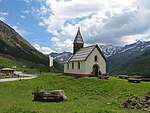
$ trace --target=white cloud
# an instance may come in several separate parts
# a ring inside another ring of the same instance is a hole
[[[56,49],[56,51],[71,51],[72,49],[73,42],[69,39],[65,39],[67,40],[62,41],[64,42],[60,41],[56,41],[54,45],[54,46]]]
[[[0,19],[1,21],[5,21],[5,17],[9,14],[6,12],[0,12]]]
[[[99,44],[106,44],[121,45],[128,44],[134,42],[138,40],[148,40],[147,36],[149,36],[147,32],[150,30],[150,22],[149,24],[150,16],[150,0],[124,0],[126,1],[118,0],[64,0],[46,0],[45,5],[42,1],[41,9],[40,7],[37,12],[39,16],[42,20],[43,21],[39,22],[39,26],[46,26],[47,28],[47,32],[51,33],[54,37],[51,38],[51,42],[52,41],[54,45],[52,46],[54,47],[59,51],[71,51],[72,49],[72,42],[75,36],[78,26],[81,26],[81,31],[86,45],[98,43]]]
[[[23,19],[25,19],[27,18],[23,15],[19,16]]]
[[[39,51],[43,53],[44,54],[49,54],[53,52],[56,52],[51,49],[52,48],[46,47],[42,47],[38,44],[37,44],[32,45]]]
[[[0,12],[1,17],[2,16],[5,16],[9,14],[6,12]]]
[[[39,22],[38,25],[41,26],[45,26],[43,22]]]
[[[21,12],[25,14],[27,14],[31,12],[29,10],[25,10]]]
[[[33,1],[31,0],[22,0],[25,2],[29,4],[29,3]]]
[[[36,13],[36,16],[39,20],[39,18],[44,19],[48,17],[51,11],[51,10],[47,5],[43,5],[41,2],[41,7],[39,8],[33,6],[32,8],[31,6],[31,12],[34,16]],[[45,3],[45,2],[44,1],[44,3]]]
[[[60,41],[60,39],[56,37],[52,37],[51,40],[52,42],[56,42]]]

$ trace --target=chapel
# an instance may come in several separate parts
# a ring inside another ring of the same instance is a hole
[[[68,75],[79,76],[97,76],[102,74],[106,74],[106,58],[100,48],[96,43],[96,45],[92,45],[90,46],[84,47],[84,43],[80,30],[80,28],[79,27],[73,43],[73,54],[64,64],[64,74]]]

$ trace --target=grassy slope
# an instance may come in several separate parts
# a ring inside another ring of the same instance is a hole
[[[95,78],[77,78],[69,76],[65,76],[60,74],[43,74],[43,75],[37,78],[31,80],[19,81],[3,83],[0,83],[0,89],[1,87],[0,94],[0,111],[3,111],[3,113],[143,113],[142,109],[137,110],[131,109],[133,110],[122,108],[121,109],[120,104],[130,97],[135,94],[138,95],[145,95],[150,89],[149,90],[150,83],[147,83],[143,82],[139,84],[128,83],[126,80],[124,80],[113,77],[107,80],[103,80]],[[62,89],[65,91],[66,95],[68,98],[68,100],[63,102],[57,103],[51,102],[53,103],[39,102],[32,102],[33,96],[31,93],[35,91],[38,85],[40,87],[45,90]]]
[[[13,57],[8,55],[4,55],[0,54],[0,66],[2,66],[12,68],[13,66],[17,66],[18,67],[14,70],[18,70],[25,71],[25,73],[35,73],[35,69],[43,71],[48,71],[49,69],[49,67],[41,64],[37,64],[33,62],[28,61],[16,58]],[[24,66],[25,64],[26,68],[21,67]],[[37,73],[39,73],[38,71]]]
[[[129,60],[122,59],[122,61],[119,59],[120,62],[118,64],[115,64],[115,63],[113,65],[111,64],[112,66],[109,65],[108,68],[109,66],[110,73],[117,74],[122,74],[135,75],[133,74],[138,75],[150,77],[150,50],[149,50],[147,51],[143,54],[142,55]],[[110,62],[108,64],[115,62],[116,61],[116,63],[118,62],[115,60],[117,60],[116,58],[113,62],[108,61]]]
[[[135,74],[145,76],[150,77],[150,55],[146,55],[148,56],[140,56],[128,61],[128,62],[125,63],[121,66],[120,67],[118,70],[118,73],[128,74],[131,75]]]

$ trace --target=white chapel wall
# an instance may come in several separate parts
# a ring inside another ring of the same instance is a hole
[[[90,74],[92,72],[92,68],[94,64],[98,64],[100,68],[100,71],[103,73],[101,74],[106,73],[106,63],[104,59],[100,53],[99,52],[97,48],[95,48],[87,59],[85,63],[85,74]],[[95,62],[94,59],[94,57],[97,55],[98,62]]]
[[[68,73],[79,74],[85,74],[85,62],[83,61],[79,61],[80,63],[80,69],[78,69],[78,61],[77,61],[75,62],[74,63],[74,69],[72,69],[72,62],[69,62],[69,70],[67,67],[67,63],[64,64],[64,73]]]

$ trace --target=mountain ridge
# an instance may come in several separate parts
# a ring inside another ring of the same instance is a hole
[[[109,73],[111,74],[131,74],[131,73],[138,74],[142,74],[142,72],[138,72],[138,70],[134,68],[135,67],[137,67],[133,63],[138,62],[138,60],[144,59],[145,55],[150,53],[150,41],[137,41],[137,42],[123,46],[124,47],[109,45],[100,45],[100,47],[104,54],[107,58],[107,68]],[[66,52],[65,54],[68,53],[68,57],[66,58],[65,57],[65,55],[63,55],[63,51],[62,53],[59,53],[59,55],[56,53],[52,53],[56,55],[54,56],[51,54],[53,58],[58,60],[57,61],[62,63],[66,61],[67,60],[59,60],[62,59],[66,59],[69,58],[69,54],[71,57],[71,53],[70,52]],[[146,68],[145,71],[142,67],[143,71],[143,74],[146,74],[148,72]],[[131,66],[129,67],[132,69],[128,69],[127,66],[128,65],[132,65],[135,66],[134,67]],[[130,73],[127,70],[132,70],[133,72],[130,71]],[[131,60],[136,61],[134,62]],[[149,64],[144,63],[147,65]],[[140,65],[139,67],[136,68],[140,68]],[[148,60],[147,58],[146,60]]]

